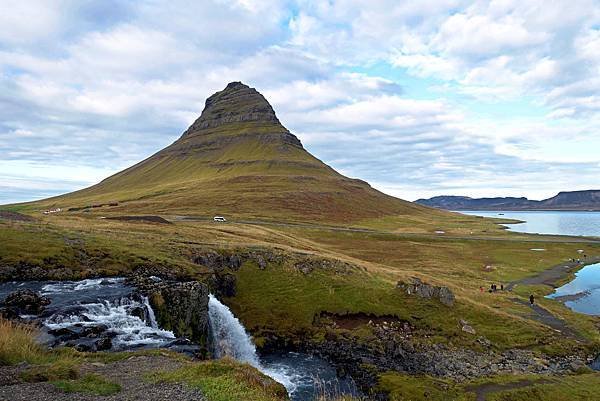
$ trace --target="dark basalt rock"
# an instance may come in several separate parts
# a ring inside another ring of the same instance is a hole
[[[91,326],[84,328],[84,329],[81,334],[82,337],[95,338],[101,335],[108,330],[108,326],[104,325],[98,325],[96,326]]]
[[[459,382],[501,374],[566,374],[575,371],[586,363],[586,356],[582,354],[557,357],[552,357],[529,350],[515,349],[500,352],[493,349],[488,339],[478,338],[478,342],[485,346],[483,350],[478,350],[456,347],[446,344],[432,344],[427,341],[429,334],[400,321],[367,322],[372,333],[366,337],[364,333],[356,335],[349,331],[333,330],[326,330],[323,338],[316,340],[300,335],[298,344],[279,338],[275,335],[263,336],[269,343],[265,348],[288,346],[289,350],[295,349],[314,353],[330,361],[339,371],[350,375],[365,392],[376,387],[379,374],[386,371],[394,371],[417,375],[426,375],[448,379]]]
[[[225,89],[212,95],[206,100],[204,109],[201,116],[195,121],[188,131],[194,131],[217,127],[226,124],[236,122],[261,121],[276,123],[280,123],[277,118],[273,109],[266,99],[257,90],[239,82],[230,82]]]
[[[405,291],[409,295],[415,294],[423,298],[436,299],[446,306],[453,306],[455,297],[451,290],[447,287],[443,286],[436,286],[425,283],[417,277],[410,278],[408,283],[402,282],[398,282],[397,287],[398,288]]]
[[[191,254],[190,258],[194,263],[205,266],[215,273],[221,273],[227,270],[234,272],[240,269],[245,262],[255,262],[259,269],[264,270],[271,264],[281,265],[285,264],[304,274],[309,274],[315,270],[326,270],[334,272],[336,274],[349,274],[361,267],[340,260],[317,257],[310,255],[298,253],[287,253],[276,250],[266,249],[256,249],[250,250],[241,249],[237,250],[210,250],[196,251]]]
[[[173,281],[157,281],[148,277],[135,277],[130,280],[132,284],[136,286],[139,293],[148,297],[150,303],[155,313],[158,325],[163,329],[173,331],[175,336],[188,338],[202,346],[206,345],[208,333],[208,298],[209,290],[206,284],[196,281],[187,281],[183,282]]]
[[[101,338],[95,342],[95,347],[97,351],[103,351],[108,350],[112,348],[112,342],[111,338],[107,337],[103,337]]]
[[[78,343],[74,345],[74,347],[75,349],[80,352],[90,352],[94,350],[94,348],[92,345],[84,343]]]
[[[131,315],[137,317],[141,320],[145,322],[146,322],[146,312],[144,308],[140,307],[135,307],[137,308],[133,308],[130,312]]]
[[[218,252],[209,252],[202,254],[198,255],[193,258],[194,263],[200,264],[205,266],[209,268],[214,271],[220,271],[228,268],[235,271],[239,270],[242,264],[242,260],[240,256],[236,254],[229,254],[231,255],[216,253]]]
[[[232,274],[227,273],[223,274],[215,274],[211,277],[210,282],[211,291],[218,297],[231,297],[236,295],[236,277]]]
[[[36,292],[28,289],[23,290],[18,290],[9,294],[5,299],[3,303],[6,309],[9,309],[18,315],[21,314],[31,314],[38,315],[42,313],[47,305],[51,303],[50,298],[43,296]]]

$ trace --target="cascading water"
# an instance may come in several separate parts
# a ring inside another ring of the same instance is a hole
[[[247,332],[241,323],[234,315],[227,306],[222,303],[210,293],[209,298],[209,321],[212,338],[212,346],[214,355],[218,358],[228,356],[240,361],[248,363],[285,386],[289,393],[291,394],[295,391],[297,386],[294,382],[294,376],[288,372],[281,369],[276,370],[263,366],[260,361],[256,352],[256,348]]]
[[[146,309],[146,315],[147,321],[153,329],[159,329],[158,324],[156,320],[155,314],[149,302],[149,300],[147,296],[143,296],[142,300]]]
[[[107,300],[102,302],[90,303],[76,305],[73,309],[52,315],[44,322],[45,326],[52,330],[64,329],[75,330],[79,327],[101,327],[114,335],[113,344],[116,349],[123,349],[138,346],[149,345],[162,346],[176,338],[172,332],[158,329],[155,320],[148,319],[148,323],[134,313],[137,309],[142,315],[149,316],[154,314],[149,304],[141,303],[134,299],[125,297],[111,302]]]
[[[218,358],[228,356],[240,361],[246,362],[258,368],[260,365],[255,346],[242,325],[229,309],[229,308],[216,299],[211,293],[209,296],[209,320],[211,329],[213,353]]]

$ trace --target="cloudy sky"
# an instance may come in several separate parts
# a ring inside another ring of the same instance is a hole
[[[0,0],[0,204],[40,198],[85,187],[142,159],[174,141],[201,112],[206,97],[237,79],[257,88],[271,102],[283,124],[300,138],[309,151],[348,176],[364,179],[385,192],[411,200],[442,194],[457,194],[475,196],[522,195],[539,200],[564,190],[600,188],[600,3],[596,0],[558,1],[533,0],[467,1],[454,0],[386,1],[274,1],[266,0],[162,1]]]

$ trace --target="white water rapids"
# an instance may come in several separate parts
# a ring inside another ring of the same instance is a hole
[[[51,305],[59,306],[56,311],[44,321],[44,325],[52,330],[67,329],[75,331],[93,327],[103,327],[113,338],[113,346],[117,349],[125,349],[142,346],[151,346],[155,347],[166,346],[176,339],[173,332],[159,329],[155,315],[147,297],[143,297],[136,299],[124,291],[128,291],[123,285],[124,280],[120,278],[110,278],[108,279],[91,279],[74,282],[60,282],[43,285],[40,290],[43,295],[68,298],[69,302],[61,306],[59,299],[55,299]],[[107,294],[111,291],[115,291],[110,299],[100,299],[102,293]]]

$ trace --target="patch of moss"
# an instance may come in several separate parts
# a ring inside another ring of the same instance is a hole
[[[465,401],[471,399],[471,396],[460,390],[453,382],[433,378],[428,376],[414,376],[392,372],[381,374],[376,391],[385,392],[389,397],[390,401]]]
[[[68,380],[62,380],[52,381],[53,385],[65,392],[72,393],[84,393],[105,396],[116,394],[121,391],[121,386],[118,384],[110,382],[100,375],[94,374],[88,374],[78,379]]]
[[[23,380],[29,382],[42,382],[69,379],[73,380],[78,378],[77,362],[72,359],[60,359],[50,364],[39,365],[33,366],[23,371],[20,375]]]
[[[172,372],[159,373],[149,376],[148,380],[155,382],[183,382],[200,389],[207,399],[214,401],[237,401],[241,400],[264,401],[288,401],[287,393],[284,387],[248,364],[242,364],[230,359],[222,359],[203,362],[192,363]]]

